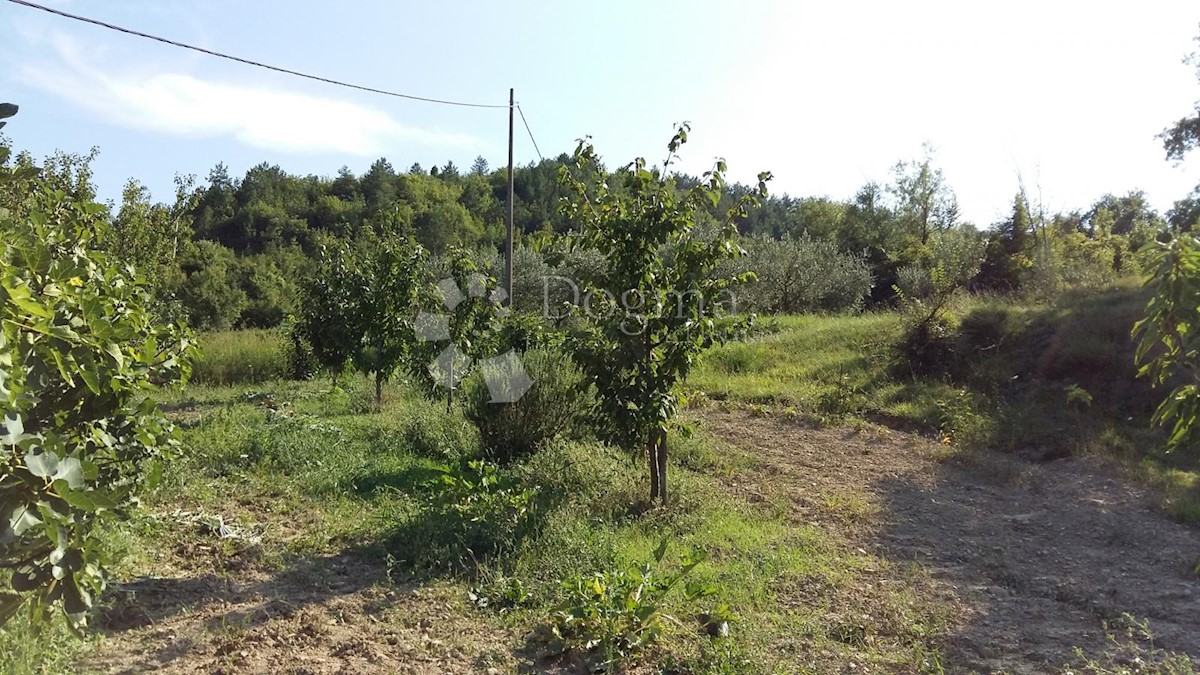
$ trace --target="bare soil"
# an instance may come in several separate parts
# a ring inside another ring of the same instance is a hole
[[[443,585],[422,586],[387,583],[384,565],[350,554],[314,557],[272,572],[252,562],[206,573],[199,566],[159,578],[143,578],[118,586],[103,617],[104,643],[80,664],[82,670],[110,673],[160,672],[171,673],[474,673],[511,671],[514,663],[512,638],[464,607],[462,589]]]
[[[906,583],[896,572],[918,566],[932,585],[919,591],[949,612],[951,628],[939,641],[946,672],[1059,673],[1075,661],[1075,647],[1094,657],[1112,650],[1104,625],[1126,614],[1148,622],[1157,648],[1200,658],[1200,579],[1196,572],[1200,530],[1169,520],[1156,506],[1154,494],[1122,478],[1119,468],[1097,457],[1076,457],[1041,464],[992,453],[956,453],[921,437],[877,427],[819,428],[778,417],[760,417],[745,411],[712,409],[703,415],[708,428],[721,440],[750,454],[752,469],[728,482],[751,501],[783,499],[792,518],[812,524],[897,565],[891,566],[892,583]],[[889,582],[864,574],[862,595],[870,595],[870,585]]]

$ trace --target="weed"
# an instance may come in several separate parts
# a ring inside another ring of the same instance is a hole
[[[665,538],[654,553],[652,563],[648,562],[633,570],[620,570],[595,573],[564,582],[565,598],[550,616],[552,634],[567,648],[581,648],[596,655],[601,666],[610,669],[628,660],[659,639],[668,623],[680,624],[678,620],[665,612],[665,603],[668,593],[707,557],[701,552],[694,552],[686,557],[677,571],[665,575],[657,568],[663,563],[668,543]]]
[[[1157,647],[1147,621],[1140,621],[1128,614],[1124,614],[1116,621],[1105,626],[1106,633],[1109,643],[1109,649],[1097,659],[1088,658],[1079,647],[1074,650],[1077,663],[1064,669],[1067,675],[1083,674],[1096,675],[1194,675],[1200,665],[1186,654],[1170,652]]]

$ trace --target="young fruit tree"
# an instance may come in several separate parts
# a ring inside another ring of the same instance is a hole
[[[1155,385],[1174,384],[1173,389],[1157,408],[1152,421],[1159,426],[1172,425],[1168,445],[1172,448],[1194,443],[1200,435],[1200,333],[1200,244],[1193,223],[1179,223],[1178,229],[1162,233],[1159,237],[1169,237],[1168,241],[1155,244],[1148,257],[1149,278],[1146,283],[1151,292],[1145,317],[1133,326],[1133,336],[1139,340],[1135,358],[1140,367],[1139,376],[1149,377]],[[1180,119],[1160,135],[1169,160],[1180,161],[1190,152],[1200,146],[1200,102],[1195,105],[1196,114]],[[1200,52],[1188,58],[1198,66],[1197,73],[1200,77]]]
[[[51,189],[36,173],[7,167],[8,150],[0,145],[0,184],[8,195],[21,195],[19,206],[0,198],[0,399],[5,409],[0,434],[0,584],[0,625],[10,620],[23,605],[29,605],[34,626],[47,617],[47,609],[60,604],[72,628],[84,627],[93,599],[104,589],[107,552],[98,523],[127,513],[138,490],[153,482],[162,461],[176,445],[172,427],[151,398],[157,389],[184,381],[195,349],[190,332],[178,326],[157,324],[149,310],[150,293],[128,267],[116,264],[98,250],[107,224],[104,206]]]
[[[414,321],[421,306],[428,304],[430,294],[425,275],[428,254],[422,246],[408,237],[389,237],[366,245],[357,251],[341,243],[322,248],[317,269],[302,287],[303,300],[294,328],[298,337],[310,348],[319,365],[336,378],[350,365],[360,372],[374,375],[376,405],[381,405],[383,384],[413,356],[417,344]]]
[[[759,173],[756,187],[736,201],[714,228],[698,228],[698,219],[717,206],[726,189],[726,166],[722,159],[691,189],[679,189],[669,171],[679,148],[686,142],[689,126],[683,123],[668,145],[668,156],[660,167],[651,168],[640,158],[609,176],[592,146],[585,138],[575,149],[573,167],[560,169],[560,180],[571,192],[563,207],[564,215],[582,231],[586,246],[599,252],[609,263],[603,278],[579,281],[589,319],[572,339],[576,357],[587,378],[596,386],[607,440],[630,449],[644,444],[649,466],[651,499],[667,503],[667,429],[678,409],[678,387],[701,352],[736,335],[750,320],[719,316],[720,304],[732,301],[731,285],[750,280],[752,272],[730,277],[717,273],[721,262],[745,253],[737,244],[737,223],[766,197],[769,173]]]
[[[1145,317],[1134,325],[1133,334],[1139,340],[1136,351],[1136,361],[1140,365],[1139,376],[1149,377],[1154,385],[1175,384],[1171,391],[1158,407],[1153,418],[1154,424],[1171,426],[1170,447],[1174,448],[1196,441],[1200,427],[1196,423],[1200,413],[1200,242],[1193,233],[1179,232],[1167,243],[1158,244],[1149,256],[1151,275],[1146,285],[1152,290]]]

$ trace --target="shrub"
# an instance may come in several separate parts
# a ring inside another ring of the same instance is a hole
[[[564,333],[548,326],[540,315],[513,312],[509,314],[502,320],[499,334],[499,352],[514,350],[521,352],[526,352],[534,349],[555,347],[563,343]]]
[[[440,475],[428,485],[432,492],[425,516],[426,526],[439,530],[432,538],[443,550],[435,552],[437,560],[426,561],[433,564],[457,561],[460,567],[501,551],[511,549],[522,535],[532,513],[536,491],[524,486],[515,478],[502,472],[497,464],[481,460],[468,460],[439,468]]]
[[[528,391],[514,402],[497,402],[487,383],[491,381],[493,390],[510,377],[519,377],[519,373],[499,365],[492,367],[485,365],[468,382],[465,399],[466,415],[479,429],[484,450],[487,455],[500,461],[508,461],[532,453],[543,442],[559,435],[578,436],[583,431],[582,422],[593,408],[593,396],[579,370],[564,352],[550,348],[540,348],[526,352],[519,360],[532,383]]]
[[[899,298],[903,329],[902,337],[892,346],[900,364],[914,376],[943,371],[951,365],[957,326],[950,308],[953,301],[978,272],[983,255],[984,244],[978,232],[964,228],[938,231],[921,255],[927,260],[900,271],[900,283],[894,288]]]

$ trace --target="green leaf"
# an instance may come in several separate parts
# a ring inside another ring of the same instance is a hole
[[[10,526],[15,536],[20,536],[30,529],[37,526],[42,525],[43,521],[36,516],[28,506],[23,505],[17,507],[10,516]]]
[[[16,445],[27,437],[24,431],[23,420],[18,412],[10,410],[5,414],[4,423],[4,434],[0,436],[0,442],[9,445]]]
[[[20,109],[18,105],[10,103],[0,103],[0,119],[10,118],[16,115]]]
[[[121,350],[120,345],[115,343],[110,343],[105,346],[105,350],[114,360],[118,369],[124,366],[124,355]]]
[[[55,481],[61,480],[66,482],[72,490],[78,490],[83,484],[84,475],[82,465],[79,459],[73,457],[69,457],[60,461],[57,469],[53,477]]]
[[[664,537],[655,551],[653,557],[656,562],[661,562],[664,558],[668,547],[669,541],[669,537]]]
[[[31,451],[25,456],[25,463],[30,472],[36,477],[47,478],[54,476],[58,468],[59,459],[54,453],[49,451],[38,453]]]

